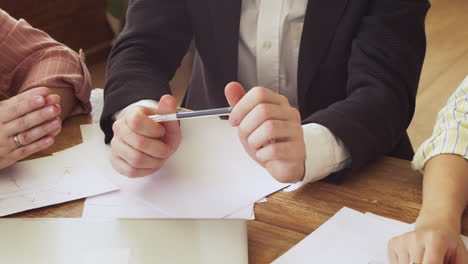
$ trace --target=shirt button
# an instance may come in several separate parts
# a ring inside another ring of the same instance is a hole
[[[268,50],[272,47],[272,42],[270,41],[265,41],[263,44],[263,49]]]

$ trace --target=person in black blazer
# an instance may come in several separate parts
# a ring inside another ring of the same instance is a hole
[[[244,36],[242,19],[248,0],[132,0],[130,4],[125,28],[112,50],[108,63],[104,108],[100,124],[112,149],[111,161],[117,171],[130,177],[140,177],[158,170],[181,143],[178,122],[154,123],[146,115],[176,112],[176,101],[170,94],[169,83],[193,39],[195,43],[196,51],[192,78],[183,102],[183,107],[195,110],[234,106],[229,122],[241,128],[240,137],[248,153],[278,180],[284,182],[307,182],[308,166],[323,162],[319,159],[327,153],[315,151],[313,144],[306,147],[307,133],[300,127],[315,124],[329,132],[346,155],[343,164],[312,179],[321,179],[331,173],[341,175],[350,169],[359,169],[382,154],[411,160],[413,152],[406,130],[413,116],[417,89],[425,53],[425,17],[430,5],[427,0],[306,0],[297,59],[296,104],[289,103],[286,97],[266,87],[249,88],[240,79],[239,44]],[[159,106],[150,108],[134,103],[150,98],[159,102]],[[269,109],[260,114],[260,108]]]

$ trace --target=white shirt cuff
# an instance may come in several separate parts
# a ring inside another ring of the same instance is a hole
[[[284,191],[293,191],[307,184],[308,183],[320,180],[335,172],[340,171],[351,163],[351,158],[349,152],[341,140],[333,135],[329,129],[319,124],[312,123],[310,124],[303,125],[304,139],[306,147],[305,176],[301,181],[293,184]]]
[[[117,119],[121,118],[122,113],[127,109],[133,106],[143,106],[153,108],[157,108],[159,103],[158,102],[158,101],[151,99],[144,99],[129,105],[123,109],[115,113],[113,117],[114,117],[114,120],[119,120]]]

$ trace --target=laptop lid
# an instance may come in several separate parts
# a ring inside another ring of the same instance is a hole
[[[164,263],[217,264],[221,263],[230,264],[248,264],[247,228],[245,220],[195,220],[133,219],[107,220],[83,219],[60,219],[0,219],[0,254],[2,263],[14,264],[18,263],[45,264],[95,264],[145,264]]]

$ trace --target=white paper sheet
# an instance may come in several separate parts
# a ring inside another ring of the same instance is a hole
[[[387,264],[387,242],[390,238],[408,231],[410,229],[385,223],[382,221],[365,215],[359,212],[347,208],[343,208],[330,219],[311,234],[273,263],[278,264],[286,263],[290,264],[309,263],[317,263],[340,264],[344,263],[355,264],[371,263],[376,264]]]
[[[239,141],[236,129],[231,127],[228,122],[215,118],[203,118],[205,119],[185,120],[181,122],[182,132],[182,143],[178,150],[167,162],[161,170],[147,177],[136,179],[129,179],[123,176],[111,176],[112,181],[121,187],[120,194],[132,197],[146,202],[145,206],[149,206],[162,214],[177,218],[222,218],[244,209],[266,196],[287,186],[276,181],[269,175],[267,171],[250,158],[245,152]],[[86,125],[81,127],[85,144],[91,143],[95,149],[105,149],[102,132],[97,125]],[[105,196],[99,196],[92,199],[94,204],[101,204],[98,200]],[[111,212],[116,213],[119,209],[113,208]]]
[[[99,195],[94,197],[90,197],[86,199],[82,217],[85,218],[180,218],[178,217],[169,215],[159,210],[153,208],[144,201],[119,191],[115,191],[104,195]],[[252,204],[241,210],[223,218],[238,219],[242,219],[251,220],[255,219],[254,209],[254,205]],[[258,202],[264,202],[265,199]]]
[[[384,222],[395,225],[399,225],[408,227],[412,230],[414,230],[414,224],[409,224],[405,223],[392,219],[381,216],[368,212],[364,213],[369,216]],[[468,248],[468,237],[463,235],[460,235],[461,238],[467,248]]]
[[[343,208],[321,226],[278,259],[273,262],[275,264],[296,264],[317,263],[340,264],[344,263],[355,264],[385,264],[389,263],[387,257],[387,245],[389,240],[394,237],[413,230],[412,225],[379,216],[361,213],[348,208]]]
[[[64,160],[62,156],[59,155],[21,162],[0,171],[0,216],[3,216],[27,210],[64,202],[83,198],[116,190],[118,188],[108,180],[102,176],[102,172],[96,171],[93,167],[82,166],[83,162],[78,160],[70,161]],[[82,154],[82,159],[86,156]]]
[[[171,216],[157,209],[153,208],[144,201],[139,199],[119,190],[108,194],[91,197],[86,199],[82,217],[85,218],[171,218]]]

